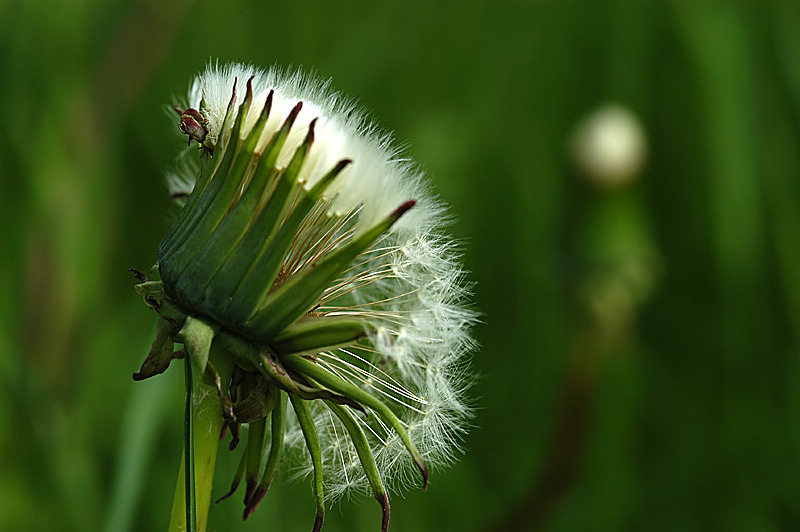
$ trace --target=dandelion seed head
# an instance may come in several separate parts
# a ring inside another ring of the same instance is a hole
[[[309,77],[299,71],[263,70],[244,64],[210,65],[191,84],[187,105],[200,111],[208,122],[208,139],[220,144],[231,131],[224,121],[235,83],[237,107],[245,100],[247,82],[252,86],[253,99],[242,130],[242,138],[249,136],[271,91],[273,106],[255,152],[262,151],[300,101],[303,105],[277,159],[277,168],[286,167],[314,120],[314,140],[296,180],[308,191],[342,159],[353,160],[327,189],[318,209],[304,221],[281,267],[287,276],[299,274],[412,200],[417,204],[355,260],[321,295],[314,311],[319,316],[363,317],[365,338],[354,344],[317,353],[315,362],[334,376],[354,384],[385,403],[398,416],[425,461],[435,467],[449,464],[457,455],[472,412],[464,397],[471,380],[466,360],[475,346],[469,332],[477,316],[467,304],[469,293],[457,245],[441,231],[449,221],[444,205],[432,194],[420,168],[397,148],[390,136],[371,123],[353,101],[332,90],[328,82]],[[312,401],[310,408],[321,445],[326,497],[334,499],[349,493],[369,491],[368,481],[348,432],[322,401]],[[370,445],[382,481],[398,488],[418,482],[418,470],[398,431],[386,425],[376,413],[367,408],[368,417],[347,406]],[[314,473],[299,421],[288,415],[284,446],[296,458],[298,475]],[[177,165],[171,180],[177,190],[197,177],[197,167]]]

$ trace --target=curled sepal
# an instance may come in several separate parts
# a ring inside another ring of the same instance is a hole
[[[275,406],[272,411],[271,428],[271,432],[270,436],[271,442],[270,450],[265,468],[261,481],[252,496],[245,510],[245,519],[254,512],[257,506],[263,498],[268,490],[276,473],[283,445],[285,425],[286,394],[274,387],[272,389],[275,396]]]
[[[373,491],[375,498],[382,507],[382,519],[381,532],[387,532],[390,514],[388,497],[379,474],[373,455],[363,431],[355,419],[346,408],[326,400],[327,407],[337,416],[344,426],[350,437],[369,483]]]
[[[138,381],[163,373],[168,367],[170,363],[174,358],[178,358],[177,354],[182,353],[173,351],[174,343],[174,339],[177,332],[176,328],[167,320],[161,318],[157,321],[156,330],[156,335],[149,352],[139,371],[133,373],[133,380]]]
[[[183,343],[187,354],[192,363],[195,367],[199,375],[203,375],[206,369],[210,352],[212,342],[218,327],[216,324],[210,323],[200,318],[187,315],[183,326],[176,336],[177,340]]]
[[[271,351],[261,352],[261,362],[258,366],[264,375],[269,377],[281,388],[291,394],[296,395],[305,400],[325,399],[333,401],[340,404],[345,404],[366,414],[366,412],[362,406],[348,397],[336,394],[327,389],[309,386],[295,380],[286,370],[278,357]]]
[[[240,441],[240,430],[241,424],[238,422],[230,422],[229,427],[231,435],[231,440],[228,447],[230,451],[234,451],[238,445]]]
[[[227,420],[236,420],[236,417],[234,413],[233,405],[231,400],[222,388],[222,381],[219,373],[210,361],[207,363],[203,377],[204,382],[209,385],[214,387],[217,392],[222,410],[223,417]]]
[[[291,369],[314,380],[333,391],[348,397],[364,406],[372,408],[381,419],[385,423],[396,431],[418,468],[423,478],[423,490],[427,489],[428,479],[428,471],[427,466],[411,440],[401,421],[387,405],[369,393],[355,385],[337,376],[302,356],[296,355],[288,355],[283,357],[284,363]]]
[[[316,428],[306,401],[294,395],[290,394],[290,399],[309,451],[312,462],[314,473],[314,489],[317,509],[316,516],[312,532],[319,532],[322,528],[324,517],[324,500],[323,481],[322,458],[321,449]]]
[[[279,286],[266,297],[258,310],[245,325],[259,335],[271,336],[297,321],[318,299],[320,295],[341,272],[345,270],[356,257],[367,249],[409,210],[415,205],[416,201],[408,201],[399,207],[383,220],[339,249],[330,253],[325,259],[291,278]]]
[[[247,387],[243,386],[243,392],[238,401],[234,405],[234,411],[237,421],[241,423],[248,423],[266,417],[274,406],[271,381],[258,374],[249,374],[245,381]]]
[[[278,353],[300,353],[325,351],[338,347],[351,344],[365,336],[368,324],[365,320],[346,317],[327,317],[322,316],[303,318],[285,329],[275,337],[270,346]]]
[[[148,281],[135,285],[135,289],[143,299],[146,305],[156,312],[158,316],[168,321],[177,329],[182,327],[186,317],[186,313],[177,306],[163,291],[163,283],[160,281]]]
[[[237,489],[244,475],[246,465],[247,457],[247,450],[245,447],[245,450],[242,454],[240,461],[228,492],[216,500],[214,504],[217,504],[233,495]]]

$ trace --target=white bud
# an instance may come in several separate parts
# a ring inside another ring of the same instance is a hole
[[[635,115],[629,109],[617,104],[608,104],[595,111],[578,125],[572,139],[572,151],[577,167],[586,178],[598,185],[606,187],[615,187],[630,183],[640,175],[647,153],[647,143],[642,125]]]

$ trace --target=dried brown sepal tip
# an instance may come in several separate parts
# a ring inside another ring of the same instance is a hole
[[[241,519],[246,520],[263,497],[263,495],[253,504],[254,497],[256,494],[259,482],[257,477],[254,479],[248,475],[246,475],[246,484],[243,502],[245,507]]]
[[[133,380],[138,382],[162,373],[168,368],[172,360],[178,358],[183,358],[185,354],[183,349],[173,351],[175,334],[177,332],[173,325],[166,320],[161,319],[157,322],[156,335],[146,358],[143,362],[139,370],[132,374]]]
[[[314,141],[315,137],[315,133],[314,132],[318,118],[313,118],[309,124],[307,134],[304,140],[303,144],[307,145],[311,145]]]
[[[416,205],[417,202],[414,200],[409,200],[401,205],[392,213],[391,217],[396,220],[403,216],[407,212]]]
[[[150,358],[146,359],[141,368],[132,374],[132,379],[137,382],[141,381],[162,373],[166,370],[171,360],[176,359],[182,359],[184,354],[183,350],[178,350],[173,353],[173,355],[165,365],[153,366],[150,362]]]
[[[243,521],[248,519],[255,511],[269,490],[270,484],[260,483],[250,494],[249,498],[245,497],[244,503],[245,507],[242,516]]]
[[[338,176],[338,174],[342,172],[345,168],[353,162],[352,159],[345,158],[339,161],[331,172],[334,176]]]
[[[233,495],[236,491],[243,477],[246,463],[246,452],[240,460],[240,462],[231,484],[229,491],[221,497],[216,500],[214,504],[217,504]]]
[[[382,510],[382,517],[381,532],[387,532],[389,523],[390,515],[390,507],[388,498],[387,494],[384,492],[375,495],[376,500],[378,501],[381,506]]]
[[[246,100],[248,100],[252,101],[253,95],[252,82],[254,78],[254,76],[250,76],[247,81],[246,86]]]
[[[152,280],[149,276],[142,272],[136,269],[132,268],[128,268],[128,271],[132,273],[137,280],[142,283],[152,281]]]
[[[423,478],[423,485],[422,490],[427,492],[429,476],[429,472],[426,463],[423,461],[418,461],[417,465]]]
[[[222,501],[232,496],[236,491],[241,480],[241,478],[237,478],[235,477],[228,492],[222,496],[215,500],[215,504],[219,504]]]
[[[247,520],[250,515],[254,512],[261,501],[262,501],[266,494],[268,487],[264,487],[260,485],[251,493],[249,500],[246,501],[245,508],[243,514],[243,520]]]
[[[237,447],[240,441],[240,423],[236,422],[234,423],[232,422],[230,426],[231,440],[228,447],[229,451],[234,451]]]
[[[291,128],[303,107],[303,101],[298,101],[296,105],[292,108],[283,125],[289,124],[290,129]]]

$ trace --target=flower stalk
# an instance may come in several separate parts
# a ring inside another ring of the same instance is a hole
[[[169,532],[182,532],[189,531],[204,532],[207,527],[215,467],[223,421],[223,410],[214,385],[206,382],[201,378],[191,378],[192,384],[187,393],[191,406],[191,445],[185,445],[175,490],[169,528]],[[215,346],[210,357],[219,372],[220,379],[229,378],[232,367],[229,354]],[[187,375],[191,374],[193,365],[190,360],[185,360]],[[189,461],[194,463],[193,470],[187,467],[187,453],[190,457]],[[191,506],[193,491],[195,511],[187,511]],[[193,479],[187,481],[186,472],[193,474]],[[190,518],[193,513],[195,520],[193,525]],[[187,516],[191,525],[187,528]],[[194,490],[190,490],[189,485],[194,485]]]

